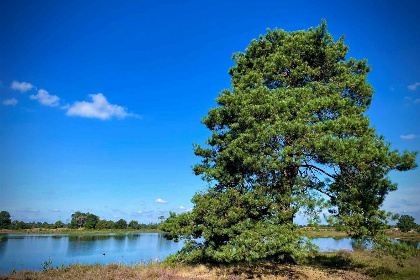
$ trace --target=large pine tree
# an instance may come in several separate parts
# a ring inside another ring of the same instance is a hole
[[[170,237],[187,239],[186,247],[176,257],[191,261],[231,262],[290,258],[305,249],[305,243],[292,221],[299,210],[314,222],[319,221],[320,210],[327,206],[330,213],[328,220],[355,237],[374,236],[386,223],[387,213],[379,209],[388,193],[398,188],[386,176],[391,169],[403,171],[415,168],[416,153],[405,152],[401,154],[375,133],[375,128],[370,126],[368,117],[364,114],[372,101],[373,88],[366,80],[371,69],[366,60],[346,59],[348,48],[344,43],[344,35],[335,43],[324,21],[317,28],[304,31],[288,32],[276,29],[252,41],[245,51],[234,54],[235,65],[229,71],[232,83],[231,90],[223,90],[216,100],[219,107],[210,110],[203,122],[212,133],[205,146],[195,145],[195,154],[203,158],[194,168],[195,173],[212,184],[207,191],[195,195],[193,199],[194,207],[191,212],[178,215],[173,214],[163,223],[162,228],[170,233]]]

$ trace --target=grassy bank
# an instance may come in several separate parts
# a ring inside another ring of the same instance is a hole
[[[38,229],[16,230],[0,230],[0,234],[96,234],[119,233],[132,233],[155,232],[161,233],[164,232],[157,229],[141,229],[137,230],[125,229],[116,229],[94,230],[79,230],[63,228],[59,229],[42,229],[36,228]],[[344,232],[337,231],[333,229],[328,228],[316,229],[304,229],[305,235],[312,238],[327,238],[331,237],[333,238],[348,237],[348,235]],[[398,231],[386,230],[386,235],[391,238],[396,239],[411,241],[420,241],[420,234],[417,232],[405,233]]]
[[[147,265],[139,264],[132,266],[124,266],[116,264],[103,265],[73,265],[63,268],[53,269],[43,272],[23,271],[10,275],[0,276],[0,279],[25,279],[29,280],[48,279],[67,279],[71,280],[96,279],[178,279],[227,279],[231,280],[250,279],[344,279],[348,280],[355,279],[359,280],[368,279],[420,279],[420,256],[415,256],[405,261],[403,267],[397,265],[391,257],[379,256],[371,252],[358,252],[352,253],[345,251],[330,253],[320,253],[314,257],[303,262],[299,265],[293,266],[269,262],[223,266],[197,265],[179,265],[175,267],[168,267],[161,263]]]
[[[158,232],[162,233],[162,231],[155,229],[141,229],[137,230],[125,229],[115,229],[93,230],[85,230],[69,229],[65,228],[61,229],[41,229],[37,229],[17,230],[0,230],[0,234],[97,234],[120,233],[135,233],[154,232]]]
[[[306,229],[304,228],[305,235],[312,238],[326,238],[330,237],[335,238],[344,237],[348,237],[348,235],[344,232],[337,231],[333,229]],[[420,233],[416,232],[410,232],[404,233],[400,231],[391,230],[387,230],[386,229],[385,234],[390,238],[409,241],[420,241]]]

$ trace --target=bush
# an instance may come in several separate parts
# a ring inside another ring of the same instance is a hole
[[[415,220],[412,216],[406,215],[402,215],[399,219],[397,226],[402,232],[407,232],[411,230],[413,228],[417,228],[417,226],[415,222],[413,221]]]

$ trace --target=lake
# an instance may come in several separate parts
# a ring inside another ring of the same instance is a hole
[[[4,235],[0,242],[0,274],[7,274],[11,272],[13,268],[17,271],[22,270],[36,270],[40,271],[42,264],[50,258],[54,267],[64,264],[64,266],[77,263],[86,264],[101,264],[116,263],[133,264],[144,261],[156,261],[165,259],[169,255],[175,253],[183,247],[183,242],[175,242],[170,240],[166,240],[163,233],[134,233],[129,234],[100,234],[78,235]],[[347,250],[353,250],[355,245],[353,241],[349,238],[334,239],[332,238],[316,238],[311,241],[319,246],[321,251],[333,251],[342,249]],[[411,244],[413,246],[419,247],[419,241]]]

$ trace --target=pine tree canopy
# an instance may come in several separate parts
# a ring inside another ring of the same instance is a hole
[[[366,60],[346,59],[348,48],[344,43],[344,35],[334,42],[324,20],[317,28],[292,32],[276,29],[252,41],[245,51],[233,55],[235,64],[229,71],[232,84],[230,89],[223,90],[216,99],[218,106],[209,111],[203,122],[212,133],[205,146],[195,145],[193,152],[203,160],[193,168],[195,174],[209,182],[209,188],[193,197],[194,208],[190,212],[177,215],[173,212],[160,228],[170,233],[168,238],[187,239],[186,247],[174,257],[189,261],[234,262],[267,259],[285,259],[296,256],[310,247],[293,221],[298,212],[314,224],[320,221],[322,213],[327,213],[326,220],[355,237],[375,236],[384,226],[389,213],[379,210],[387,194],[398,187],[386,176],[390,170],[406,171],[415,168],[416,152],[399,152],[390,148],[390,143],[385,142],[384,137],[376,134],[365,113],[371,103],[374,90],[367,80],[367,76],[371,69]]]

